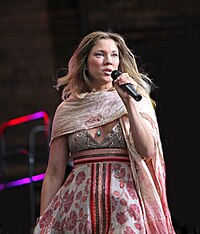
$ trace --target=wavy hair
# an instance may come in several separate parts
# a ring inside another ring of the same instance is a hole
[[[114,40],[116,44],[119,51],[119,60],[120,60],[118,69],[123,72],[128,73],[138,84],[138,89],[145,94],[150,95],[151,90],[154,85],[151,79],[145,74],[139,72],[135,57],[132,51],[128,47],[122,35],[112,32],[95,31],[85,36],[82,40],[69,61],[66,71],[67,74],[57,79],[57,83],[55,86],[58,90],[63,86],[62,95],[62,99],[65,100],[70,94],[74,93],[78,95],[81,93],[85,93],[90,92],[93,90],[92,84],[88,75],[87,68],[87,62],[88,56],[90,52],[93,47],[99,40],[104,39],[110,39]]]

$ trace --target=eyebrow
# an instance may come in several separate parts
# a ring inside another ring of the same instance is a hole
[[[95,49],[94,52],[99,51],[100,52],[104,52],[106,50],[100,49]],[[120,52],[117,50],[113,50],[110,52],[114,53],[112,52],[118,52],[116,53]]]

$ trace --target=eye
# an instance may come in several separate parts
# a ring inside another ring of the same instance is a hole
[[[120,56],[116,53],[112,54],[112,57],[118,57]]]
[[[103,56],[103,53],[102,52],[99,52],[95,53],[96,58],[97,57],[99,57]]]

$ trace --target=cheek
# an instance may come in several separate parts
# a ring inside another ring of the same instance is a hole
[[[98,61],[94,60],[90,60],[88,64],[88,71],[91,76],[96,76],[94,75],[98,74],[99,68],[101,67],[101,63]]]
[[[88,66],[91,70],[92,69],[96,68],[100,66],[101,62],[97,60],[89,60],[88,62]]]
[[[113,60],[113,66],[118,67],[120,62],[119,59],[115,59],[117,60]]]

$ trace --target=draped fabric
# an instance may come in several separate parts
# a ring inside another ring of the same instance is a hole
[[[83,129],[87,129],[95,127],[102,125],[119,118],[120,117],[127,112],[121,100],[115,91],[98,91],[100,92],[86,94],[81,98],[76,98],[69,101],[67,100],[62,102],[58,107],[55,114],[52,128],[51,141],[58,136],[74,132]]]
[[[63,101],[57,108],[53,121],[50,145],[54,139],[60,136],[84,129],[88,129],[108,123],[119,118],[121,123],[127,144],[133,177],[135,181],[137,191],[139,196],[146,229],[148,234],[174,234],[175,232],[172,224],[170,212],[168,206],[166,194],[166,178],[165,165],[157,120],[154,108],[153,107],[150,98],[144,96],[140,102],[136,102],[137,107],[148,128],[149,128],[153,136],[155,144],[155,155],[150,159],[145,160],[137,153],[131,133],[129,119],[128,121],[127,111],[121,99],[115,90],[110,90],[108,91],[100,91],[93,93],[84,94],[83,97]]]

